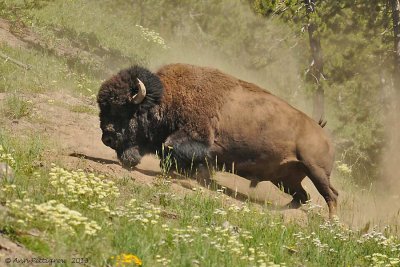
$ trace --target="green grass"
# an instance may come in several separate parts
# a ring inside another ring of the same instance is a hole
[[[6,130],[0,129],[0,143],[5,153],[12,155],[15,161],[15,166],[17,175],[21,175],[24,179],[33,174],[36,169],[35,165],[39,165],[39,162],[42,161],[42,154],[45,147],[49,146],[49,142],[44,138],[33,133],[23,133],[16,135]]]
[[[95,96],[104,77],[104,71],[119,69],[136,63],[146,64],[151,57],[155,58],[164,51],[161,38],[151,31],[135,26],[134,20],[130,20],[113,13],[105,6],[99,5],[97,1],[52,1],[40,8],[38,7],[30,9],[20,0],[17,8],[13,7],[13,2],[2,2],[6,18],[14,20],[15,25],[22,22],[41,39],[41,47],[33,46],[32,49],[14,48],[0,43],[0,51],[10,57],[31,66],[31,70],[25,70],[9,61],[0,60],[0,92],[21,92],[42,93],[61,89],[70,91],[79,95]],[[71,49],[77,46],[82,50],[74,57],[70,56],[59,56],[52,50],[56,47],[62,47],[62,49]],[[98,62],[94,56],[97,52],[97,58],[103,58],[104,61]],[[15,17],[12,12],[18,12]],[[92,21],[98,21],[93,25]],[[17,26],[16,31],[20,30]]]
[[[27,93],[42,93],[48,91],[53,91],[63,89],[78,94],[90,96],[96,93],[100,84],[99,80],[94,78],[89,75],[80,74],[69,68],[67,62],[63,59],[47,53],[33,50],[15,49],[4,45],[0,46],[0,50],[9,56],[32,66],[31,70],[24,70],[10,62],[0,61],[0,73],[2,73],[0,80],[0,92]]]
[[[94,108],[86,105],[74,105],[69,107],[69,110],[76,113],[84,113],[92,115],[98,115],[98,111]]]
[[[3,104],[4,105],[0,105],[0,109],[2,114],[10,119],[19,119],[26,116],[29,116],[32,110],[32,106],[33,106],[31,102],[16,94],[12,94],[7,96]]]
[[[115,10],[108,8],[108,3],[99,6],[98,1],[81,1],[83,0],[64,2],[66,1],[58,0],[52,2],[44,8],[31,12],[32,20],[41,27],[56,26],[75,33],[77,37],[91,36],[94,38],[89,38],[100,46],[111,48],[134,60],[132,63],[147,63],[149,57],[157,57],[157,54],[162,53],[162,49],[163,45],[159,43],[157,38],[146,40],[141,29],[136,26],[135,18],[125,15],[121,16],[121,11]],[[96,21],[96,23],[91,22]]]

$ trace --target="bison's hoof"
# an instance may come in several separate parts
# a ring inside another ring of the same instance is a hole
[[[122,164],[122,167],[127,169],[131,169],[140,163],[141,157],[141,156],[136,148],[131,147],[124,150],[119,158]]]

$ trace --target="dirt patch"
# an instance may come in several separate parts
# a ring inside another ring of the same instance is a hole
[[[20,244],[14,242],[10,240],[2,235],[0,235],[0,258],[1,262],[0,265],[4,263],[6,259],[9,259],[14,260],[15,258],[20,259],[28,259],[32,258],[33,254],[30,251]],[[32,264],[25,264],[28,266],[32,266]]]
[[[27,45],[24,41],[22,41],[17,37],[13,34],[11,33],[10,28],[10,24],[9,22],[5,20],[0,18],[0,44],[2,43],[15,48],[25,48],[29,47]]]
[[[27,249],[22,245],[9,239],[8,237],[3,235],[3,233],[0,233],[0,266],[5,266],[7,265],[3,265],[6,259],[10,258],[12,260],[16,258],[20,259],[25,258],[30,258],[34,256],[32,252]],[[1,216],[6,216],[7,212],[8,212],[6,208],[0,205],[0,212]],[[14,266],[15,264],[10,263],[9,266]],[[25,264],[28,266],[32,266],[33,265]],[[26,234],[30,234],[28,233],[23,233]]]

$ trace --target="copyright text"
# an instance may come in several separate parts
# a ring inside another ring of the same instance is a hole
[[[7,264],[31,264],[50,265],[48,266],[59,264],[63,264],[67,263],[67,260],[65,259],[45,258],[39,258],[41,257],[35,258],[36,257],[28,258],[15,258],[17,257],[12,258],[8,257],[10,258],[7,258],[3,261]]]

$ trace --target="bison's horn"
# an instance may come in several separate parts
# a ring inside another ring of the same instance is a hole
[[[142,81],[141,80],[137,78],[137,80],[139,87],[138,93],[133,96],[130,101],[134,103],[135,104],[140,104],[144,99],[146,95],[146,88]]]

